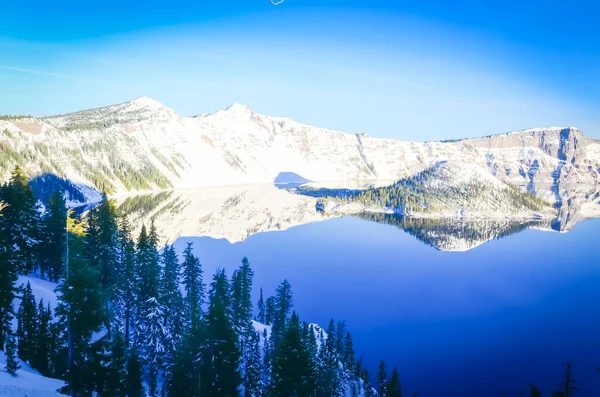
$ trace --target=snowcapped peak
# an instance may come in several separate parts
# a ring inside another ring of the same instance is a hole
[[[226,111],[241,112],[246,112],[251,113],[253,112],[251,108],[247,105],[242,104],[238,102],[234,102],[234,103],[225,109]]]
[[[134,99],[128,102],[127,101],[127,105],[140,109],[145,108],[152,108],[156,109],[165,107],[164,106],[164,105],[158,101],[144,96],[142,96]]]

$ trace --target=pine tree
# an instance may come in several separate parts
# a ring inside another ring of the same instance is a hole
[[[189,329],[199,326],[200,321],[202,317],[202,305],[204,302],[204,286],[202,276],[202,268],[199,259],[194,256],[192,243],[189,242],[184,252],[184,260],[182,264],[183,278],[183,283],[185,287],[186,295],[184,300],[187,325]]]
[[[42,225],[42,234],[43,238],[40,249],[40,261],[42,268],[42,274],[47,273],[48,277],[50,281],[58,281],[61,274],[63,265],[66,245],[65,237],[67,212],[64,199],[60,191],[55,191],[50,198]]]
[[[117,266],[119,275],[116,287],[114,308],[112,317],[113,323],[112,328],[115,328],[123,334],[126,346],[129,348],[135,311],[138,286],[138,274],[136,270],[136,254],[135,245],[131,236],[129,224],[127,218],[123,217],[120,222],[117,237]]]
[[[398,372],[396,368],[394,368],[391,376],[387,384],[386,389],[386,396],[389,397],[402,397],[402,390]]]
[[[379,365],[378,368],[377,380],[378,382],[378,390],[379,396],[387,396],[387,384],[388,380],[387,378],[388,376],[386,370],[385,362],[382,360]]]
[[[253,277],[254,273],[250,266],[247,258],[243,258],[241,267],[233,273],[231,286],[232,294],[233,317],[234,325],[238,333],[243,336],[249,336],[253,331],[252,322],[252,307],[251,296]]]
[[[245,359],[244,383],[245,397],[261,397],[264,392],[264,385],[262,381],[263,369],[260,347],[260,334],[253,332],[250,337]]]
[[[125,396],[126,390],[125,384],[126,380],[126,368],[127,360],[125,340],[121,332],[115,330],[113,333],[113,339],[110,344],[110,354],[105,372],[105,377],[102,389],[100,395],[111,397]]]
[[[197,324],[194,329],[190,330],[183,338],[175,353],[175,358],[174,363],[169,372],[169,377],[166,383],[167,396],[172,397],[186,396],[193,397],[201,397],[205,386],[201,374],[203,370],[202,355],[202,351],[206,345],[206,330],[203,324]]]
[[[7,335],[6,346],[6,364],[5,368],[8,373],[14,376],[16,375],[16,371],[21,368],[18,362],[16,355],[16,346],[14,334],[12,332]]]
[[[110,336],[112,319],[110,317],[112,311],[109,306],[114,301],[118,268],[117,255],[117,249],[118,245],[117,236],[118,227],[117,222],[116,209],[114,203],[104,194],[102,200],[99,205],[91,210],[88,216],[88,228],[86,236],[86,255],[91,266],[98,269],[100,286],[106,298],[106,303],[104,323]]]
[[[302,396],[313,396],[316,390],[315,370],[312,359],[306,345],[303,343],[301,327],[298,316],[293,312],[290,320],[274,353],[272,373],[272,392],[271,396],[275,397]]]
[[[51,331],[52,315],[49,303],[45,308],[42,299],[40,299],[37,312],[38,314],[38,326],[36,334],[36,339],[35,352],[32,359],[32,367],[39,371],[43,376],[51,376],[51,357],[53,354],[53,336]]]
[[[207,336],[206,347],[203,352],[202,365],[202,378],[204,393],[208,395],[231,397],[240,395],[238,389],[242,382],[239,370],[240,354],[237,344],[237,338],[229,309],[231,301],[228,281],[224,270],[216,270],[211,287],[207,320]]]
[[[17,166],[13,172],[9,183],[1,189],[1,199],[6,205],[2,212],[0,220],[0,229],[4,235],[8,258],[18,272],[27,273],[35,270],[38,249],[38,235],[40,219],[35,198],[27,179],[20,167]]]
[[[530,384],[529,386],[530,388],[530,397],[541,397],[541,392],[534,386]]]
[[[291,286],[287,280],[284,280],[277,288],[274,303],[274,314],[275,318],[273,319],[272,336],[275,349],[285,330],[287,320],[293,305]]]
[[[572,362],[567,362],[565,366],[565,375],[562,387],[564,393],[564,397],[573,397],[574,395],[579,389],[572,375]]]
[[[179,289],[180,281],[180,266],[175,249],[171,246],[166,246],[161,257],[163,270],[161,281],[161,295],[160,299],[165,311],[164,316],[164,327],[166,331],[166,338],[163,342],[170,360],[172,362],[172,354],[179,345],[184,328],[184,311],[183,298]]]
[[[143,368],[136,350],[135,347],[129,354],[127,359],[125,381],[124,388],[125,386],[125,393],[127,397],[145,397],[145,392],[143,386]]]
[[[29,281],[23,292],[20,308],[17,314],[18,326],[17,332],[18,340],[18,355],[21,360],[25,362],[29,362],[33,359],[35,355],[38,332],[39,327],[38,316],[35,299]]]
[[[274,321],[276,317],[276,308],[275,297],[270,297],[266,298],[265,309],[265,325],[273,325]]]
[[[361,377],[363,381],[363,396],[366,397],[374,397],[375,393],[372,385],[371,382],[370,376],[368,371],[367,368],[363,368]]]
[[[90,263],[87,256],[84,225],[71,217],[72,213],[70,211],[67,221],[69,236],[68,276],[58,287],[58,300],[57,313],[63,332],[63,340],[67,340],[67,332],[70,327],[73,350],[72,361],[67,365],[68,371],[66,378],[70,390],[73,395],[92,392],[94,369],[91,361],[93,350],[90,343],[93,334],[100,331],[106,317],[106,298],[99,284],[99,268]]]
[[[259,300],[257,304],[257,308],[258,314],[256,318],[255,317],[256,321],[262,324],[266,324],[265,303],[264,304],[263,294],[263,290],[261,286],[260,291],[260,295]]]
[[[323,397],[328,396],[343,396],[345,392],[344,375],[340,366],[341,357],[337,350],[338,346],[338,337],[335,322],[331,319],[327,331],[327,336],[321,346],[319,354],[319,364],[318,395]]]

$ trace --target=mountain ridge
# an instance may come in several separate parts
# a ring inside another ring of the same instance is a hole
[[[440,161],[460,159],[482,168],[501,180],[513,184],[556,183],[579,183],[596,185],[600,180],[600,141],[585,136],[583,132],[573,127],[538,128],[478,138],[461,139],[450,142],[411,142],[372,137],[366,134],[352,134],[303,124],[289,118],[265,116],[238,102],[215,112],[186,117],[148,97],[139,97],[124,103],[41,118],[29,117],[4,117],[0,119],[0,151],[4,158],[0,162],[0,179],[7,179],[14,165],[21,165],[29,175],[52,174],[71,181],[78,186],[87,186],[113,195],[193,187],[272,183],[281,172],[292,172],[310,181],[345,181],[386,179],[397,180],[415,175]]]

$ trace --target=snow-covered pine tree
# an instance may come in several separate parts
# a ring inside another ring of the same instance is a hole
[[[117,265],[119,277],[117,279],[113,308],[113,313],[111,317],[112,323],[111,328],[116,329],[123,334],[126,347],[130,346],[132,330],[136,304],[136,295],[139,284],[137,279],[139,275],[136,269],[136,253],[135,244],[131,236],[130,227],[126,217],[121,217],[119,224],[117,239]]]
[[[1,200],[6,204],[0,219],[0,229],[5,237],[11,264],[18,272],[27,273],[34,271],[37,265],[38,251],[38,237],[40,218],[36,201],[27,179],[21,168],[17,166],[13,172],[9,183],[2,188]]]
[[[343,367],[341,365],[341,357],[337,350],[338,344],[337,345],[338,337],[335,322],[331,320],[326,331],[327,335],[320,347],[318,363],[319,363],[318,378],[318,396],[328,396],[333,397],[344,396],[346,390]]]
[[[18,348],[18,355],[21,360],[25,362],[31,362],[35,355],[39,325],[37,309],[34,295],[33,294],[30,283],[28,282],[22,293],[21,302],[17,315],[18,327],[17,326]]]
[[[235,271],[232,277],[231,285],[232,297],[233,319],[236,330],[243,339],[250,337],[254,331],[252,325],[252,310],[251,293],[254,273],[247,258],[243,258],[240,268]]]
[[[137,253],[137,266],[139,273],[139,288],[137,296],[136,333],[135,343],[139,349],[140,357],[148,366],[149,383],[150,387],[149,396],[157,396],[157,379],[158,373],[162,366],[165,353],[163,342],[166,338],[166,330],[164,326],[164,315],[165,309],[160,300],[160,272],[159,257],[156,245],[157,241],[155,230],[152,226],[149,236],[143,226],[138,242]]]
[[[245,354],[244,377],[244,397],[262,397],[265,392],[265,386],[263,382],[263,365],[260,348],[260,334],[253,331],[249,338]]]
[[[15,337],[13,333],[9,332],[6,339],[5,349],[6,357],[6,363],[5,368],[8,373],[14,376],[16,375],[16,371],[21,368],[18,362],[16,351],[16,346]]]
[[[181,271],[179,261],[173,245],[165,247],[161,256],[162,266],[163,270],[161,280],[161,302],[164,308],[164,325],[166,332],[163,344],[166,350],[167,367],[172,363],[175,350],[180,344],[184,329],[184,311],[183,298],[179,288]]]

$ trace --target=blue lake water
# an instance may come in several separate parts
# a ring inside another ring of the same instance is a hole
[[[567,233],[528,229],[482,245],[465,252],[443,252],[423,243],[397,227],[352,217],[343,217],[297,226],[287,230],[254,234],[244,242],[232,244],[225,240],[205,237],[181,237],[174,243],[181,252],[189,240],[203,263],[206,278],[218,267],[226,268],[230,276],[245,255],[255,270],[254,288],[256,302],[259,286],[268,297],[284,278],[292,283],[295,309],[303,320],[326,326],[331,317],[345,321],[353,336],[357,354],[362,355],[373,376],[379,360],[384,359],[389,367],[398,366],[406,395],[417,393],[419,397],[456,396],[464,397],[528,395],[528,383],[535,384],[545,396],[555,392],[563,375],[565,362],[572,361],[581,396],[597,396],[600,391],[600,322],[600,219],[584,221]]]

